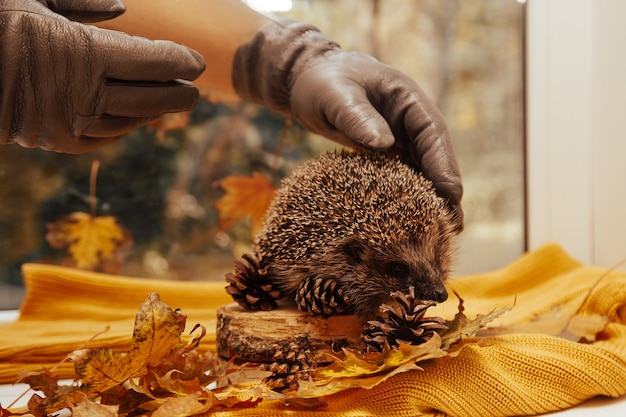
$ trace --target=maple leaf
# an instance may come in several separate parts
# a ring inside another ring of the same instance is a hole
[[[253,407],[261,400],[259,391],[250,389],[252,379],[260,386],[263,377],[256,368],[252,369],[221,360],[215,352],[207,352],[201,355],[196,350],[206,333],[205,326],[197,325],[191,331],[191,337],[187,344],[182,344],[181,337],[185,327],[186,316],[178,310],[173,310],[161,300],[157,293],[150,293],[137,311],[130,351],[122,351],[106,348],[76,350],[67,357],[74,362],[76,375],[81,383],[68,386],[58,384],[59,378],[49,371],[21,373],[19,380],[42,392],[44,397],[34,393],[28,403],[28,408],[19,414],[0,408],[0,416],[13,415],[40,417],[51,415],[69,407],[73,417],[107,417],[120,415],[173,416],[185,417],[199,414],[216,407]],[[226,380],[237,381],[246,387],[223,393],[219,397],[206,387],[209,383],[218,385]]]
[[[226,193],[215,205],[219,215],[220,228],[224,230],[233,226],[238,220],[249,217],[251,221],[251,236],[254,237],[260,232],[262,226],[264,215],[275,195],[276,187],[260,173],[255,172],[252,177],[244,176],[229,176],[219,181],[218,185],[223,188]]]
[[[136,316],[133,337],[130,351],[122,352],[107,348],[78,350],[69,355],[74,364],[76,373],[83,383],[82,389],[89,394],[98,394],[118,385],[123,384],[126,380],[146,374],[149,366],[156,366],[174,349],[182,345],[180,338],[185,326],[186,317],[182,312],[173,310],[155,293],[150,293],[141,306]]]
[[[129,239],[129,234],[125,229],[118,225],[115,216],[95,216],[82,212],[75,212],[47,225],[46,239],[53,248],[68,248],[68,252],[78,268],[87,269],[92,269],[105,260],[111,259],[120,245]]]

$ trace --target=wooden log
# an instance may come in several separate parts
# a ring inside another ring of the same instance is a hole
[[[355,316],[334,316],[327,319],[310,315],[299,311],[295,308],[281,308],[269,311],[251,311],[245,310],[235,303],[223,305],[218,309],[217,336],[217,353],[225,359],[234,359],[238,362],[269,363],[277,361],[277,352],[287,353],[291,351],[306,349],[313,354],[313,361],[334,350],[340,350],[343,346],[358,350],[361,343],[360,338],[365,320]]]

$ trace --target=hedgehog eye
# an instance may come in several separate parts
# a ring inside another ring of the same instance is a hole
[[[405,264],[401,262],[393,261],[395,262],[390,262],[385,265],[385,271],[387,274],[396,278],[404,279],[408,277],[410,272],[409,267]]]

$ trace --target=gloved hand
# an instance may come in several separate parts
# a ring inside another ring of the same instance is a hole
[[[463,214],[461,200],[463,191],[459,168],[452,147],[447,126],[439,110],[414,81],[399,71],[365,54],[343,51],[335,41],[321,34],[315,26],[286,20],[272,22],[260,28],[251,41],[237,49],[233,65],[233,87],[242,98],[265,106],[283,115],[296,119],[310,130],[343,144],[381,151],[387,150],[408,156],[413,166],[433,182],[440,196],[446,199],[455,216],[458,231],[463,229]]]
[[[198,102],[199,92],[188,80],[194,80],[204,71],[204,59],[195,51],[168,41],[152,41],[118,32],[105,30],[77,22],[95,22],[115,17],[126,11],[121,0],[1,0],[0,6],[0,144],[15,143],[25,147],[37,147],[47,150],[72,153],[83,153],[119,139],[129,132],[165,113],[191,110]]]

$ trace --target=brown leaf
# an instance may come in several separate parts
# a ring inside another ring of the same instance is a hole
[[[264,215],[275,195],[276,187],[262,175],[255,172],[252,177],[242,176],[230,176],[223,179],[218,184],[227,192],[215,205],[219,215],[220,221],[220,227],[223,231],[233,226],[238,220],[250,217],[251,221],[251,236],[254,237],[260,232],[262,226]]]
[[[18,374],[16,383],[21,383],[28,384],[31,389],[42,392],[47,397],[55,395],[59,390],[59,384],[58,386],[59,377],[55,375],[47,369],[40,371],[23,371]]]
[[[163,389],[170,393],[177,395],[185,395],[202,391],[202,386],[197,379],[180,379],[179,376],[180,372],[175,369],[174,368],[161,377],[162,376],[155,375],[155,381],[161,389]]]
[[[70,402],[69,406],[72,412],[72,417],[118,417],[118,412],[119,406],[115,405],[104,405],[96,403],[91,401],[83,394],[83,400],[79,402],[75,405]]]
[[[130,235],[125,229],[118,225],[115,217],[109,216],[95,217],[83,212],[75,212],[52,223],[47,224],[47,230],[46,239],[53,248],[68,248],[68,252],[78,268],[87,269],[93,269],[103,261],[111,259],[114,255],[117,248],[124,242],[128,240]]]

